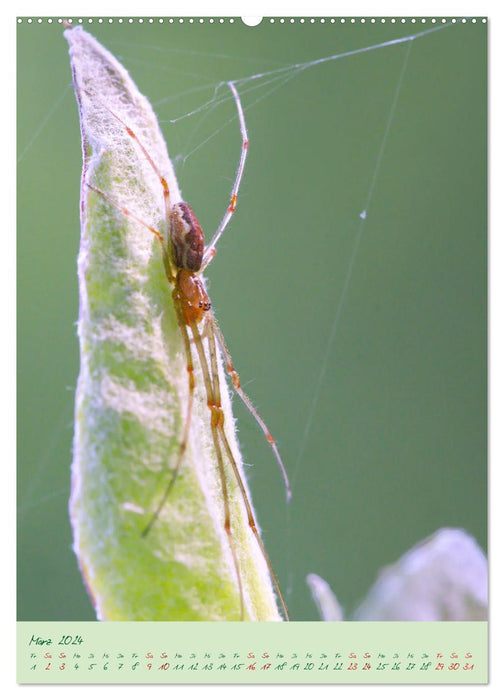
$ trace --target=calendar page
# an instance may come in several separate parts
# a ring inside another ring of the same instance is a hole
[[[483,684],[487,682],[488,589],[487,556],[487,18],[457,16],[305,16],[23,16],[17,18],[18,254],[18,445],[17,676],[19,684],[224,684]]]

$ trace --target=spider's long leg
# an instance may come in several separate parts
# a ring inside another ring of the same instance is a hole
[[[86,182],[86,186],[98,194],[126,216],[132,219],[150,231],[160,242],[163,246],[163,234],[156,229],[152,227],[139,217],[128,209],[114,201],[112,198],[99,188]]]
[[[141,141],[132,129],[112,110],[96,95],[81,87],[79,89],[86,93],[86,94],[100,103],[101,107],[105,110],[122,125],[130,137],[135,141],[158,178],[162,187],[164,200],[166,221],[169,222],[170,204],[169,198],[170,196],[169,187],[166,180]]]
[[[162,247],[162,258],[166,276],[171,285],[175,283],[176,275],[167,248],[164,243],[163,234],[125,207],[116,202],[103,191],[95,186],[86,182],[85,185],[90,189],[97,193],[126,216],[132,219],[155,235]]]
[[[286,621],[289,621],[289,616],[284,598],[283,597],[278,579],[266,550],[255,521],[246,490],[231,449],[226,436],[223,425],[219,426],[219,432],[229,459],[242,496],[247,513],[248,520],[248,524],[256,540],[273,581]]]
[[[289,620],[288,612],[286,606],[280,587],[278,579],[268,556],[257,526],[246,489],[224,429],[224,419],[219,423],[217,428],[229,460],[243,500],[247,514],[248,524],[256,540],[271,576],[281,604],[286,620]],[[219,384],[217,365],[217,353],[216,342],[213,325],[211,325],[207,335],[213,375],[215,384]]]
[[[217,428],[229,460],[242,497],[247,514],[248,524],[256,540],[266,564],[272,579],[280,601],[284,614],[286,620],[290,620],[285,602],[281,591],[278,579],[268,556],[263,542],[256,524],[249,498],[242,478],[224,429],[224,416],[221,409],[222,419],[218,424]],[[210,322],[207,334],[209,351],[214,385],[214,394],[219,396],[219,406],[220,404],[220,389],[218,369],[216,341],[214,331],[214,325]],[[213,321],[213,316],[209,318]]]
[[[176,288],[172,294],[177,315],[178,324],[183,338],[189,387],[188,392],[188,401],[185,425],[182,440],[180,443],[176,464],[169,482],[166,487],[162,497],[159,503],[142,533],[143,538],[147,535],[159,516],[164,506],[176,480],[180,472],[183,458],[186,451],[192,417],[192,411],[194,396],[195,385],[194,370],[190,341],[179,297]]]
[[[238,193],[245,167],[245,163],[248,150],[248,138],[243,109],[239,95],[233,82],[228,82],[228,86],[232,92],[236,105],[238,114],[242,139],[242,149],[229,204],[223,217],[214,235],[205,249],[202,262],[201,271],[203,271],[211,261],[215,254],[215,247],[219,238],[223,233],[236,209]]]
[[[229,499],[223,460],[221,448],[219,442],[219,435],[216,423],[216,416],[212,408],[211,426],[214,445],[216,450],[224,507],[224,528],[228,539],[238,583],[240,602],[240,619],[244,621],[244,601],[243,586],[240,569],[231,528],[231,522],[229,504]]]
[[[220,391],[216,397],[204,348],[201,334],[194,320],[190,326],[199,357],[207,396],[207,402],[211,413],[210,423],[217,460],[222,493],[224,512],[224,529],[228,539],[238,583],[240,600],[240,619],[244,620],[244,602],[243,585],[231,525],[231,519],[228,490],[221,447],[219,441],[220,427],[224,422],[224,415],[220,403]]]
[[[241,386],[239,375],[234,368],[232,358],[226,344],[222,333],[216,319],[212,315],[211,320],[212,328],[214,332],[225,359],[226,370],[232,381],[234,388],[262,430],[268,442],[271,446],[278,464],[281,470],[285,486],[287,502],[291,501],[292,493],[287,472],[282,460],[276,443],[272,435],[264,421],[255,408],[252,402]]]

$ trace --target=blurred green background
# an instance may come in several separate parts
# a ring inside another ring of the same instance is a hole
[[[283,85],[253,81],[240,86],[250,138],[249,158],[236,214],[208,271],[213,305],[245,387],[276,437],[293,483],[293,502],[287,507],[279,470],[255,422],[235,399],[240,436],[258,516],[293,619],[318,619],[304,578],[312,571],[327,579],[349,615],[369,589],[379,569],[440,527],[462,527],[486,547],[486,24],[449,27],[406,43],[359,53],[311,67]],[[72,443],[73,395],[79,368],[76,322],[78,314],[76,264],[79,242],[80,135],[66,45],[59,23],[18,25],[18,620],[95,620],[74,556],[67,511]],[[209,238],[227,205],[241,143],[233,101],[173,123],[211,98],[216,84],[405,37],[433,25],[414,24],[264,23],[254,29],[235,23],[100,24],[85,26],[125,64],[141,91],[150,98],[159,117],[185,198],[192,204]],[[402,73],[396,109],[392,109]]]

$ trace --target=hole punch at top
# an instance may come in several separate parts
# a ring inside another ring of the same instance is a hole
[[[246,16],[241,18],[243,23],[248,26],[251,27],[257,26],[262,22],[263,18],[264,17],[258,16]]]

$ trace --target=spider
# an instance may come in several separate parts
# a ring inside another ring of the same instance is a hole
[[[117,114],[104,105],[105,109],[120,123],[142,153],[158,179],[162,188],[167,236],[112,199],[105,192],[87,181],[86,185],[123,213],[151,232],[160,242],[165,273],[172,288],[172,297],[185,354],[189,390],[185,422],[175,466],[161,499],[141,535],[146,536],[154,525],[168,498],[182,466],[190,431],[195,388],[193,347],[201,367],[209,413],[210,427],[218,466],[224,510],[224,527],[231,553],[239,589],[241,619],[244,619],[244,597],[241,573],[233,537],[225,462],[226,457],[237,484],[247,516],[248,524],[258,545],[268,569],[278,596],[285,619],[289,619],[287,608],[274,570],[259,532],[245,486],[227,436],[221,401],[221,390],[218,369],[218,347],[224,358],[226,371],[231,379],[234,388],[262,430],[273,451],[284,480],[288,502],[291,496],[289,480],[276,443],[265,423],[243,389],[222,333],[211,308],[211,304],[202,274],[215,256],[217,243],[224,232],[236,209],[238,193],[244,170],[249,144],[244,114],[239,94],[233,82],[227,82],[237,108],[242,140],[241,153],[230,200],[220,224],[209,243],[205,246],[203,231],[191,207],[184,201],[171,203],[168,183],[137,135]],[[206,351],[203,339],[208,340]]]

